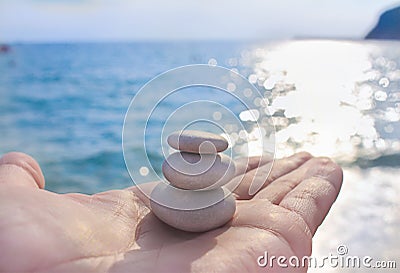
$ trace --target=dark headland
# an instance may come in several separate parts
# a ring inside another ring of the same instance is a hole
[[[386,11],[381,15],[377,24],[367,35],[364,39],[381,39],[396,40],[400,40],[400,6]]]

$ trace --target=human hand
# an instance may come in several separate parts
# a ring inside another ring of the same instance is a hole
[[[256,259],[267,251],[269,255],[290,257],[294,255],[300,258],[311,255],[311,238],[325,217],[338,194],[342,181],[342,172],[339,166],[326,158],[315,158],[305,152],[275,161],[268,177],[271,162],[264,162],[259,166],[259,158],[251,158],[248,164],[238,161],[239,168],[245,175],[234,193],[237,199],[237,210],[232,220],[220,228],[203,233],[190,233],[177,230],[158,220],[148,208],[149,200],[137,187],[100,193],[95,195],[73,194],[58,194],[44,190],[44,179],[39,166],[31,157],[20,153],[9,153],[0,160],[0,272],[158,272],[301,272],[306,272],[308,268],[280,268],[275,264],[273,269],[259,267]],[[248,195],[252,180],[263,183],[263,187],[253,196]],[[149,184],[147,190],[151,191],[155,184]]]

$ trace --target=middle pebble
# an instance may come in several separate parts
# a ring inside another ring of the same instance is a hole
[[[222,186],[229,182],[235,175],[235,163],[231,159],[231,158],[223,154],[198,154],[183,152],[175,152],[168,157],[164,162],[162,166],[162,171],[166,179],[174,186],[178,188],[190,190],[211,189],[217,188]]]

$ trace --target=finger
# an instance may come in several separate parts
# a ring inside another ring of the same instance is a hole
[[[279,204],[285,196],[299,184],[304,180],[312,177],[317,176],[322,172],[324,172],[326,168],[330,168],[329,160],[325,160],[320,158],[312,158],[296,169],[282,176],[271,182],[268,188],[262,190],[253,198],[258,199],[265,199],[269,200],[272,204]]]
[[[23,153],[16,152],[12,152],[6,154],[0,158],[0,184],[20,185],[25,186],[43,189],[45,184],[44,177],[38,163],[31,157]]]
[[[286,174],[289,173],[303,164],[307,161],[312,157],[309,153],[303,152],[292,155],[287,158],[279,159],[274,162],[271,162],[260,167],[250,171],[244,175],[234,178],[231,182],[227,184],[228,189],[233,190],[235,195],[237,199],[251,199],[256,192],[250,192],[257,188],[259,190],[263,189],[273,181]]]
[[[253,169],[257,168],[266,164],[272,161],[273,157],[267,154],[261,156],[245,157],[235,159],[235,168],[236,166],[235,176],[237,176],[245,173]]]
[[[308,225],[313,235],[322,222],[329,211],[330,208],[336,199],[341,187],[343,177],[342,168],[327,158],[318,158],[314,164],[318,171],[312,176],[302,181],[282,199],[279,205],[300,215]]]
[[[236,213],[231,223],[232,226],[249,226],[271,232],[274,236],[279,238],[281,243],[288,245],[290,249],[294,251],[297,256],[302,257],[311,253],[311,240],[312,236],[305,222],[299,215],[287,210],[283,208],[261,200],[252,199],[248,201],[238,201]]]

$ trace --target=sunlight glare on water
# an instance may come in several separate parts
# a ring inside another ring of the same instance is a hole
[[[397,61],[381,57],[374,59],[374,55],[379,54],[379,48],[372,44],[367,45],[353,42],[319,41],[298,41],[282,44],[264,49],[256,49],[245,56],[250,55],[249,59],[254,63],[254,72],[249,76],[249,80],[265,90],[265,96],[270,102],[267,108],[274,118],[276,129],[277,157],[287,156],[299,150],[306,150],[316,155],[330,156],[345,162],[351,162],[362,156],[373,158],[385,153],[398,152],[386,148],[398,145],[398,138],[399,126],[391,123],[399,121],[399,104],[393,104],[399,99],[390,78],[398,77]],[[385,131],[386,135],[382,137],[381,131]],[[380,123],[386,123],[381,129]],[[384,106],[385,101],[390,104]]]
[[[305,150],[316,156],[329,156],[344,167],[344,183],[340,194],[329,215],[313,239],[313,256],[321,258],[331,254],[335,255],[338,245],[347,245],[350,255],[370,256],[377,260],[392,260],[399,256],[398,246],[399,220],[397,216],[400,208],[398,187],[400,140],[400,48],[396,42],[306,41],[296,41],[260,47],[242,54],[243,62],[253,67],[247,78],[265,95],[264,100],[255,102],[261,112],[267,109],[272,116],[276,131],[276,157],[289,156],[295,152]],[[343,268],[330,268],[326,266],[322,268],[310,268],[309,272],[342,272]],[[345,272],[360,272],[355,268],[348,268]]]

